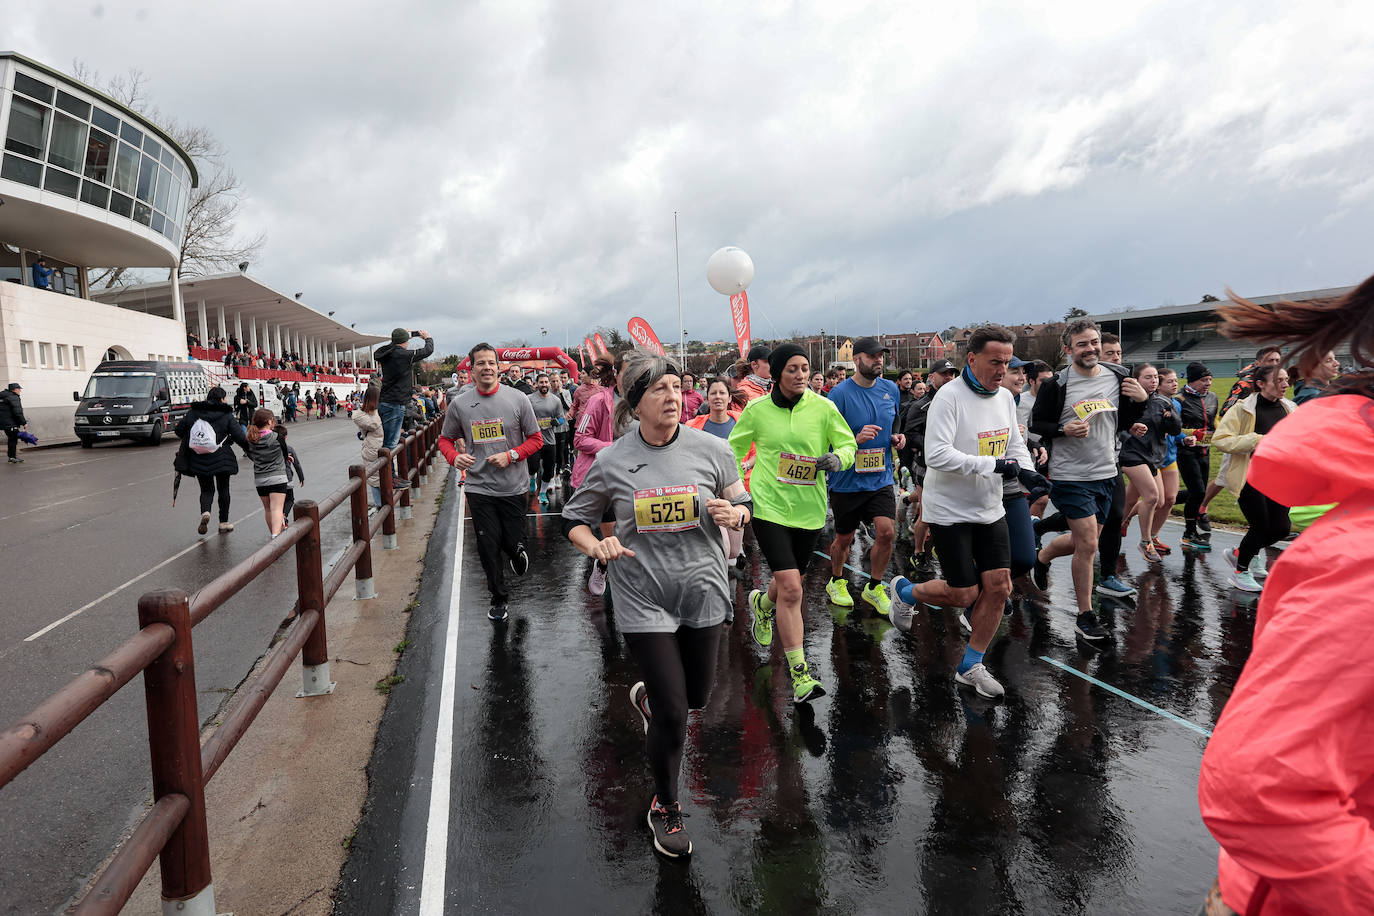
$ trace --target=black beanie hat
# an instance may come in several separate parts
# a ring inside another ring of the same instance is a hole
[[[1211,371],[1204,363],[1194,361],[1189,363],[1186,369],[1186,379],[1189,384],[1204,377],[1213,375]]]
[[[796,356],[807,356],[806,351],[796,345],[788,343],[780,346],[772,350],[768,358],[771,376],[775,383],[779,380],[783,370],[789,360]]]

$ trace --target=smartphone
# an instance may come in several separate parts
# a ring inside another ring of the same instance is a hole
[[[410,335],[412,338],[416,338],[420,337],[420,332],[417,330],[411,331]]]

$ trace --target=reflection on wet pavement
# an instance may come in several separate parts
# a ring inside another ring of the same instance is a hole
[[[531,571],[512,595],[510,625],[495,628],[484,619],[485,595],[475,550],[464,556],[457,760],[448,900],[465,910],[524,911],[544,905],[560,912],[1113,913],[1192,912],[1215,875],[1215,846],[1196,815],[1195,778],[1206,739],[1186,724],[1211,730],[1249,652],[1255,602],[1235,604],[1218,557],[1175,553],[1154,570],[1122,569],[1141,592],[1135,602],[1102,601],[1101,616],[1116,638],[1112,651],[1092,652],[1074,640],[1068,562],[1055,564],[1048,596],[1018,595],[986,661],[1008,690],[1004,702],[985,701],[952,679],[965,642],[953,612],[922,608],[909,635],[901,633],[861,602],[844,611],[824,603],[825,564],[818,559],[806,576],[806,650],[830,695],[811,706],[793,707],[785,671],[751,643],[745,597],[768,573],[755,551],[736,590],[736,621],[721,644],[718,680],[708,708],[692,716],[683,771],[683,804],[696,853],[688,864],[656,858],[643,818],[652,793],[640,722],[626,696],[638,674],[616,627],[615,608],[585,593],[586,562],[560,536],[556,517],[530,518]],[[1049,658],[1160,709],[1158,713],[1042,660]],[[1217,532],[1217,556],[1234,537]],[[850,562],[863,565],[861,538]]]

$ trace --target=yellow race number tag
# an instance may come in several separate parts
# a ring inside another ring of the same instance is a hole
[[[784,452],[780,454],[776,480],[789,484],[814,486],[817,481],[817,458],[809,456],[801,456],[790,453]]]
[[[472,437],[474,442],[490,442],[504,439],[505,437],[502,418],[474,421],[472,425]]]
[[[677,532],[697,528],[699,524],[699,504],[698,491],[696,485],[681,485],[637,490],[634,494],[634,510],[637,529],[640,533],[659,532]]]
[[[1076,416],[1081,420],[1085,420],[1096,413],[1113,412],[1117,410],[1107,399],[1087,399],[1074,404],[1072,408]]]
[[[537,420],[538,426],[541,431],[545,431],[551,428],[554,420],[550,417],[539,417]]]
[[[884,469],[884,448],[870,448],[868,449],[859,449],[856,453],[854,469],[857,473],[881,473]]]
[[[981,431],[977,434],[978,444],[978,454],[982,456],[1001,457],[1006,453],[1009,437],[1009,428],[1003,428],[998,430],[989,430]]]

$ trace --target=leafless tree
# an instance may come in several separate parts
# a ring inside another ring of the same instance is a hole
[[[78,60],[73,63],[73,76],[81,82],[100,89],[112,98],[157,124],[194,160],[199,177],[199,185],[191,190],[180,245],[177,270],[179,277],[195,277],[228,270],[242,262],[255,260],[266,242],[264,233],[248,239],[240,237],[236,225],[242,198],[242,183],[228,164],[225,148],[206,127],[183,123],[173,117],[164,117],[148,99],[145,91],[147,79],[143,72],[135,68],[105,80],[84,62]],[[133,282],[128,265],[102,269],[91,277],[91,286],[118,287]]]

